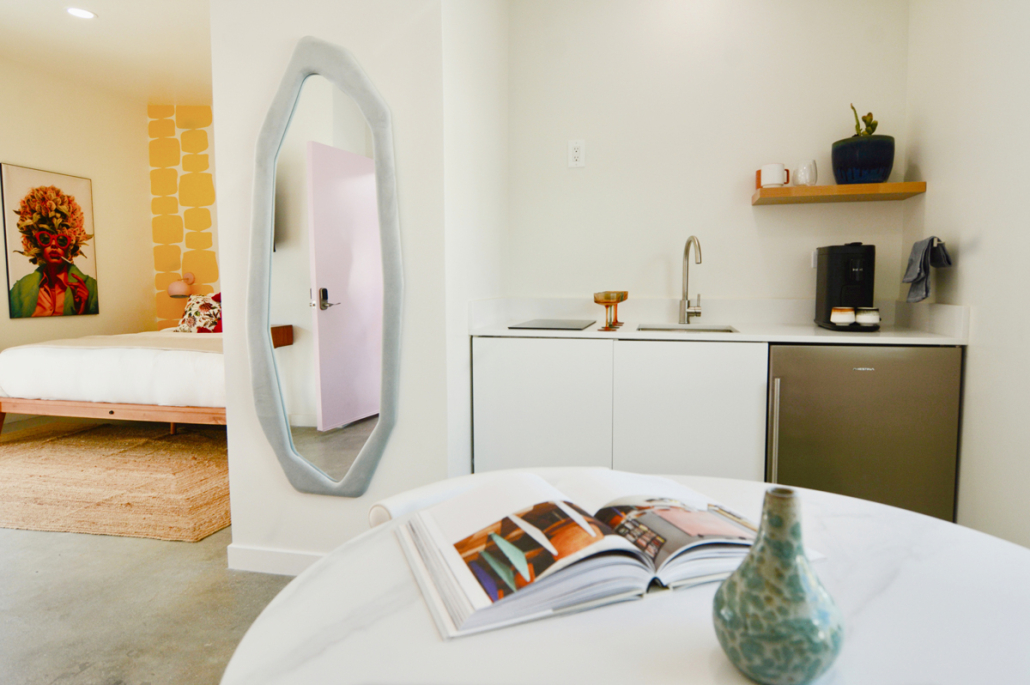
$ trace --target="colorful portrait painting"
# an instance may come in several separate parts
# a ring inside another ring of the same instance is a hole
[[[0,191],[5,241],[9,311],[10,318],[21,318],[99,314],[91,183],[88,179],[7,164],[0,167]]]

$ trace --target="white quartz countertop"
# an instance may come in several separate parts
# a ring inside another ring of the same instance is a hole
[[[886,327],[874,332],[851,332],[826,330],[814,324],[735,324],[739,332],[731,333],[672,331],[637,331],[637,325],[644,323],[656,323],[651,321],[628,321],[617,332],[598,331],[603,324],[603,319],[597,323],[582,331],[509,329],[506,325],[478,327],[471,332],[475,336],[510,337],[583,338],[588,339],[713,341],[724,342],[810,343],[825,344],[908,345],[936,345],[943,346],[964,345],[966,341],[960,338],[911,329]],[[523,322],[513,320],[510,325]]]
[[[968,308],[950,305],[907,305],[903,303],[879,303],[882,319],[880,331],[870,332],[836,331],[821,328],[812,321],[813,303],[805,300],[729,301],[706,303],[708,309],[702,317],[691,322],[700,326],[731,325],[739,331],[731,333],[639,330],[638,325],[673,323],[677,321],[676,300],[643,300],[635,303],[630,300],[620,305],[619,320],[625,324],[614,332],[599,331],[604,325],[604,308],[586,301],[537,298],[490,300],[471,303],[469,334],[473,336],[500,337],[682,341],[759,342],[782,344],[819,344],[960,346],[968,343]],[[525,329],[509,329],[510,325],[520,324],[535,319],[570,319],[595,320],[594,324],[581,331]]]

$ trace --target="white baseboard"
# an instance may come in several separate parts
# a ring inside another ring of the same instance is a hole
[[[294,576],[298,575],[325,555],[320,554],[276,549],[242,546],[232,542],[227,548],[228,564],[229,569],[272,574]]]

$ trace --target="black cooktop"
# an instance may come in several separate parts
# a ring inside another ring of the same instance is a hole
[[[578,320],[556,319],[535,319],[530,321],[508,326],[509,329],[559,330],[582,330],[596,323],[596,320]]]

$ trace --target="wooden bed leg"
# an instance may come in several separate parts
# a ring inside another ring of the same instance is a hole
[[[0,412],[0,431],[1,433],[3,427],[6,414],[5,412]]]
[[[170,426],[170,435],[176,435],[177,432],[176,425],[174,422],[169,424]]]

